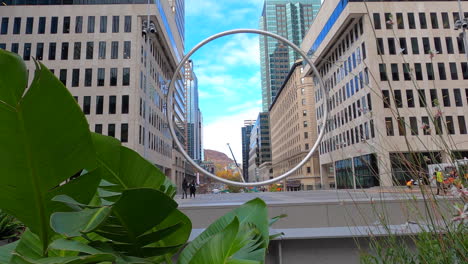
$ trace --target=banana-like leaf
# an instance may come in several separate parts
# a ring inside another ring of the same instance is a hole
[[[99,164],[102,166],[102,179],[106,180],[101,184],[100,188],[106,191],[117,194],[127,189],[136,188],[151,188],[159,190],[165,193],[171,197],[175,194],[175,189],[173,185],[161,171],[154,165],[129,148],[122,146],[120,142],[114,138],[105,136],[95,133],[92,136]],[[115,201],[116,199],[105,199]]]
[[[57,212],[51,215],[51,226],[54,231],[67,237],[76,237],[93,231],[97,229],[107,218],[110,214],[111,208],[107,206],[104,206],[100,208],[86,208],[80,211],[72,212]]]
[[[0,246],[0,264],[6,264],[10,263],[11,257],[12,259],[12,254],[17,246],[19,242],[20,241],[16,241],[12,243],[6,245]]]
[[[37,259],[32,259],[19,255],[16,256],[17,258],[15,263],[22,264],[90,264],[106,262],[112,262],[116,259],[113,255],[109,254],[94,254],[92,255],[75,256],[57,257],[52,257]]]
[[[227,226],[231,224],[235,217],[239,220],[239,231],[228,252],[224,252],[229,258],[225,261],[235,261],[236,258],[239,261],[254,261],[251,263],[263,263],[265,255],[266,249],[269,243],[268,216],[266,204],[260,199],[256,198],[244,204],[218,219],[213,223],[201,234],[185,247],[179,256],[178,264],[209,263],[212,258],[206,254],[206,259],[201,259],[199,254],[197,258],[197,262],[194,262],[194,258],[205,244],[213,237],[223,232]]]
[[[69,178],[80,173],[84,168],[91,173],[97,166],[94,150],[87,121],[80,108],[70,93],[56,77],[43,64],[38,64],[34,78],[29,89],[25,92],[27,84],[27,72],[25,64],[18,55],[0,49],[0,118],[0,208],[17,218],[39,236],[43,248],[45,249],[54,233],[49,226],[50,215],[59,209],[66,210],[64,205],[51,201],[52,197],[61,194],[66,193],[78,201],[87,204],[94,194],[99,180],[90,173],[67,182]]]

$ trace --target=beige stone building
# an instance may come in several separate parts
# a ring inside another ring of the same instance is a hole
[[[457,1],[364,1],[330,0],[324,2],[301,46],[312,58],[326,84],[329,100],[325,101],[324,93],[317,89],[314,95],[318,128],[326,121],[326,134],[320,146],[320,160],[323,186],[334,186],[327,181],[329,175],[335,175],[337,188],[364,188],[376,186],[400,185],[412,177],[427,176],[427,165],[448,162],[468,156],[468,142],[466,121],[468,110],[468,70],[466,52],[458,31],[453,30],[454,24],[459,18]],[[329,109],[329,120],[323,120],[326,105]],[[468,3],[462,0],[462,8],[468,12]],[[304,70],[310,74],[308,65]]]
[[[270,117],[272,158],[273,176],[276,177],[288,171],[298,164],[307,154],[317,138],[315,115],[314,92],[312,77],[303,77],[303,68],[302,61],[298,61],[292,67],[283,84],[269,109]],[[318,152],[302,167],[291,176],[287,178],[286,183],[287,190],[310,190],[320,188],[320,170]]]
[[[82,109],[87,118],[91,131],[114,137],[121,140],[124,145],[136,151],[156,165],[179,186],[185,174],[186,162],[178,152],[173,150],[173,145],[165,119],[166,108],[164,99],[167,92],[167,85],[178,62],[183,56],[184,17],[183,0],[174,1],[158,0],[148,6],[142,1],[95,1],[91,3],[84,1],[44,1],[40,0],[28,1],[28,5],[24,5],[24,1],[6,0],[6,5],[0,8],[0,48],[18,53],[27,63],[31,80],[34,72],[33,56],[45,64],[69,89]],[[183,81],[179,80],[176,84],[173,107],[175,114],[175,121],[180,140],[184,141],[184,90]],[[149,25],[146,24],[148,12],[151,16]]]

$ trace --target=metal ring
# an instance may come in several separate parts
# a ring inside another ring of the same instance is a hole
[[[328,93],[326,93],[324,89],[325,85],[318,71],[306,54],[298,47],[287,39],[283,37],[273,33],[261,30],[253,29],[236,29],[234,30],[225,31],[211,36],[202,41],[198,44],[188,53],[182,59],[175,70],[169,85],[168,92],[166,98],[166,117],[168,121],[169,130],[172,137],[177,146],[180,151],[190,164],[203,174],[225,184],[241,187],[252,187],[272,184],[281,180],[287,177],[303,166],[311,157],[318,147],[325,133],[325,125],[323,124],[317,139],[312,148],[300,163],[290,170],[279,176],[265,181],[257,182],[249,182],[245,183],[232,181],[219,177],[207,171],[196,163],[186,152],[176,135],[173,123],[172,98],[175,82],[181,69],[190,56],[207,43],[224,36],[242,33],[252,33],[274,38],[288,45],[300,54],[311,67],[315,75],[318,79],[320,87],[325,97],[325,102],[328,102]],[[325,124],[328,116],[328,110],[325,103],[323,119]]]

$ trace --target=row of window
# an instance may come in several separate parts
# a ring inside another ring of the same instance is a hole
[[[69,16],[61,17],[61,25],[59,28],[59,17],[55,16],[48,18],[50,19],[49,26],[47,23],[47,17],[25,17],[24,34],[33,34],[37,31],[37,34],[46,34],[46,27],[48,28],[47,32],[51,34],[57,34],[60,27],[62,33],[65,34],[71,33],[71,31],[74,27],[74,33],[83,33],[84,26],[87,28],[87,33],[95,33],[95,16],[87,16],[87,23],[85,26],[83,16],[76,16],[74,20],[74,25],[72,25],[72,18]],[[14,17],[12,20],[12,34],[21,34],[22,22],[22,17]],[[0,34],[4,35],[8,34],[10,26],[10,17],[4,17],[1,19]],[[108,16],[99,16],[99,33],[107,33],[108,29]],[[120,16],[111,16],[111,33],[119,33],[120,29]],[[132,16],[124,16],[123,32],[131,32]],[[35,18],[37,22],[35,26]]]
[[[440,89],[430,89],[429,92],[430,102],[430,106],[434,107],[438,106],[451,107],[453,102],[456,107],[463,107],[463,103],[462,92],[460,88],[453,88],[455,89],[441,89],[441,97],[438,91]],[[406,100],[404,100],[402,94],[404,93],[400,90],[397,89],[393,91],[394,101],[390,96],[391,91],[387,90],[382,90],[382,96],[384,108],[390,108],[392,103],[390,102],[395,102],[397,108],[401,108],[405,106],[403,102],[407,102],[407,108],[414,108],[416,104],[415,96],[412,90],[405,90]],[[426,101],[426,90],[420,88],[417,92],[419,100],[419,106],[425,108],[423,107],[429,106]],[[465,90],[465,96],[466,100],[465,104],[468,105],[468,87]],[[453,100],[451,100],[450,91],[451,90],[453,91]]]
[[[108,96],[107,107],[108,111],[107,114],[116,114],[118,107],[117,96],[113,95]],[[104,114],[105,96],[95,96],[95,114],[100,115]],[[92,104],[92,96],[83,96],[82,109],[84,114],[87,115],[91,114]],[[122,114],[129,114],[129,95],[122,95],[120,103],[121,103],[120,112]],[[74,97],[78,104],[79,102],[79,97],[75,96]]]
[[[434,45],[431,48],[430,39],[427,37],[423,37],[422,40],[423,50],[424,54],[430,54],[434,51],[439,54],[443,54],[444,52],[448,54],[453,54],[455,53],[453,41],[453,37],[445,37],[445,50],[442,46],[442,41],[440,37],[434,37],[433,40]],[[387,38],[387,44],[388,48],[387,53],[391,55],[408,54],[408,47],[407,43],[406,38]],[[410,40],[411,46],[411,50],[413,55],[417,55],[421,53],[420,51],[419,42],[417,37],[411,37]],[[380,38],[377,38],[377,53],[380,55],[384,55],[386,50],[384,46],[384,39]],[[463,54],[465,53],[464,44],[462,38],[456,38],[458,49],[458,53]],[[400,48],[397,52],[397,47],[398,45]]]
[[[419,63],[414,63],[414,67],[412,70],[408,63],[401,64],[401,69],[403,73],[403,81],[411,81],[413,77],[414,79],[419,81],[424,80],[423,75],[423,64]],[[426,80],[435,80],[435,76],[434,67],[433,63],[425,63]],[[400,77],[399,66],[395,63],[390,64],[391,72],[391,76],[393,81],[400,81]],[[456,63],[450,61],[449,65],[450,75],[451,80],[458,80],[459,78],[458,71]],[[445,63],[441,62],[442,63],[437,63],[438,74],[439,80],[447,80],[447,76],[445,68]],[[387,64],[379,64],[379,72],[381,81],[387,81],[389,80],[387,72]],[[468,64],[465,62],[461,62],[460,65],[462,76],[461,76],[464,80],[468,80]]]
[[[403,13],[397,13],[395,18],[392,13],[384,13],[384,23],[386,29],[393,29],[395,24],[397,29],[405,29],[405,24],[410,29],[417,29],[416,16],[418,19],[419,25],[418,29],[428,29],[428,21],[427,16],[429,19],[431,28],[434,29],[444,28],[445,29],[450,29],[450,24],[449,13],[445,12],[440,13],[434,12],[430,12],[429,14],[422,12],[416,13],[406,13],[406,19]],[[374,29],[382,29],[381,13],[373,13]],[[452,12],[453,20],[453,25],[459,18],[459,12]],[[468,13],[465,13],[464,16],[468,18]]]
[[[424,115],[421,119],[421,125],[418,125],[418,119],[415,117],[409,117],[409,124],[406,122],[404,117],[397,118],[396,122],[398,127],[398,133],[401,137],[407,135],[407,128],[409,128],[411,135],[419,135],[419,129],[421,129],[424,135],[431,135],[432,127],[434,127],[435,133],[437,135],[443,134],[444,129],[448,135],[452,135],[456,134],[455,123],[453,122],[457,119],[458,131],[460,135],[466,135],[467,133],[466,121],[464,116],[456,116],[458,117],[447,116],[443,117],[439,116],[434,117],[433,119]],[[386,133],[387,136],[395,136],[393,121],[393,117],[385,117]]]
[[[128,123],[123,123],[121,124],[120,125],[120,141],[124,143],[127,142],[128,142],[128,129],[129,131]],[[107,135],[112,137],[116,137],[116,124],[110,123],[111,124],[107,124]],[[95,124],[94,131],[96,133],[103,134],[103,125],[101,124]]]
[[[71,69],[71,87],[89,87],[93,86],[93,68],[84,68],[84,78],[80,78],[80,76],[83,72],[83,69]],[[96,77],[95,86],[101,87],[106,86],[106,68],[97,68],[97,72]],[[110,68],[108,72],[109,74],[109,81],[108,86],[118,86],[118,68]],[[122,68],[122,77],[121,82],[119,86],[130,86],[130,68]],[[66,69],[59,69],[59,79],[64,85],[68,87],[67,81],[69,78],[68,73],[70,72]]]
[[[59,48],[60,60],[68,60],[70,55],[70,43],[64,41]],[[111,59],[119,59],[119,41],[110,41],[110,53],[108,57]],[[57,43],[51,41],[48,45],[48,53],[47,60],[57,60]],[[106,59],[107,43],[106,41],[98,41],[98,59]],[[82,42],[74,42],[73,47],[73,60],[81,60]],[[30,60],[33,53],[31,43],[23,43],[23,60]],[[44,60],[45,44],[40,42],[36,44],[35,57],[39,60]],[[86,42],[85,59],[90,60],[94,58],[94,42]],[[123,52],[122,59],[130,59],[131,55],[131,41],[123,41]],[[11,52],[19,53],[19,43],[11,43]],[[6,43],[0,43],[0,48],[6,49]]]
[[[146,128],[140,125],[139,128],[139,144],[144,146],[147,144],[149,149],[157,152],[168,157],[171,157],[172,153],[172,146],[169,144],[165,142],[158,136],[150,131],[149,130],[146,134]]]
[[[357,144],[362,141],[368,140],[375,137],[374,123],[372,119],[368,122],[366,122],[355,127],[343,132],[338,135],[336,135],[322,141],[320,147],[320,154],[326,153],[341,149],[352,145]]]

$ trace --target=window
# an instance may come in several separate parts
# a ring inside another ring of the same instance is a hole
[[[19,17],[15,17],[14,20],[13,34],[20,34],[21,26],[21,18]]]
[[[428,80],[434,80],[434,75],[433,64],[431,63],[426,63],[426,68]]]
[[[415,55],[419,54],[419,52],[418,39],[416,38],[411,38],[412,52]]]
[[[52,34],[56,34],[58,31],[58,17],[52,17],[51,20],[51,29],[50,33]]]
[[[94,43],[92,42],[87,42],[86,51],[86,59],[93,59],[93,53]]]
[[[365,43],[364,41],[361,45],[362,52],[363,60],[366,59],[366,50]]]
[[[115,114],[116,112],[116,96],[109,96],[109,114]]]
[[[399,42],[401,51],[399,51],[403,54],[408,54],[407,45],[406,38],[399,38]]]
[[[384,45],[383,43],[383,39],[381,38],[377,38],[377,54],[380,55],[385,54]]]
[[[376,29],[381,29],[381,27],[380,14],[378,13],[373,13],[374,27]]]
[[[115,124],[108,124],[108,136],[116,137],[115,136]]]
[[[123,74],[122,85],[124,86],[128,86],[130,82],[130,68],[123,68]]]
[[[425,37],[422,38],[423,44],[424,55],[425,54],[429,54],[431,51],[429,40],[429,38]]]
[[[450,25],[448,13],[444,12],[442,12],[442,18],[443,28],[446,29],[450,29]]]
[[[435,107],[439,105],[437,93],[437,90],[435,89],[430,89],[430,93],[431,105],[433,107]]]
[[[421,29],[427,29],[427,24],[426,17],[425,13],[419,13],[419,15],[420,25]]]
[[[95,133],[102,134],[102,124],[95,124]]]
[[[451,37],[446,37],[446,39],[445,37],[446,41],[447,53],[449,54],[454,54],[454,51],[452,39]]]
[[[449,66],[451,74],[451,79],[454,80],[458,80],[458,76],[456,64],[454,63],[449,63]]]
[[[48,59],[51,60],[55,60],[56,48],[56,43],[52,42],[50,43],[49,44],[49,54]]]
[[[385,120],[386,128],[386,132],[387,136],[394,136],[394,131],[392,119],[391,117],[386,117]]]
[[[394,90],[395,100],[396,106],[397,108],[401,108],[403,107],[402,98],[401,90]]]
[[[125,16],[124,32],[131,32],[132,17],[130,16]]]
[[[426,107],[427,103],[426,104],[426,99],[425,90],[423,89],[418,89],[419,101],[420,107]]]
[[[68,60],[68,56],[69,44],[68,42],[64,42],[63,44],[62,42],[61,55],[61,60]]]
[[[107,16],[101,16],[100,19],[100,33],[106,33],[107,31]]]
[[[445,67],[444,63],[438,63],[438,67],[439,75],[440,80],[446,80],[446,76]]]
[[[59,73],[59,79],[63,84],[64,85],[66,86],[67,76],[67,69],[61,69]]]
[[[24,43],[23,58],[23,60],[27,61],[30,60],[31,54],[31,43]]]
[[[124,142],[122,143],[128,142],[128,124],[126,123],[122,123],[121,126],[121,142]]]
[[[99,44],[98,58],[101,59],[105,59],[106,55],[106,42],[104,41],[100,41]]]
[[[112,41],[111,44],[111,59],[118,59],[118,41]]]
[[[64,17],[63,28],[63,33],[67,34],[70,33],[70,17],[68,16],[66,17]]]
[[[415,107],[415,102],[413,92],[412,90],[406,90],[407,103],[409,108],[411,108]]]
[[[304,139],[307,139],[308,137],[308,132],[304,132]]]
[[[460,54],[464,54],[465,52],[464,44],[462,38],[455,38],[457,39],[457,43],[458,49]]]
[[[104,86],[105,78],[105,68],[98,68],[97,85],[98,86]]]
[[[423,134],[426,135],[430,135],[430,127],[429,118],[426,116],[424,116],[421,118],[422,122]]]
[[[309,148],[309,144],[307,142],[305,145],[305,150],[308,150]]]
[[[458,107],[462,107],[463,105],[462,101],[461,90],[458,88],[456,88],[452,91],[454,91],[455,105]]]
[[[75,21],[75,33],[82,33],[83,17],[84,16],[76,16]]]
[[[25,34],[32,34],[33,28],[33,24],[34,18],[32,17],[27,17],[26,24],[26,29]]]
[[[81,54],[81,42],[75,42],[74,45],[74,52],[73,59],[76,60],[80,60]]]
[[[0,43],[0,49],[6,50],[6,43]]]
[[[404,25],[403,14],[401,13],[397,13],[396,16],[397,19],[396,20],[398,29],[404,29]]]
[[[468,67],[467,62],[462,62],[461,65],[463,78],[464,80],[468,80]]]
[[[380,76],[381,81],[386,81],[388,80],[387,75],[386,68],[386,64],[379,64],[379,68]]]
[[[392,80],[395,81],[399,81],[399,75],[398,68],[398,64],[391,63],[393,64],[391,64]]]
[[[410,68],[408,63],[403,63],[405,64],[402,64],[404,76],[404,80],[407,81],[411,80]]]
[[[415,70],[416,80],[423,80],[422,69],[421,64],[419,63],[415,63]]]
[[[382,90],[383,96],[383,100],[384,108],[390,108],[391,104],[390,98],[390,94],[388,90]]]
[[[410,123],[411,135],[418,135],[418,128],[417,121],[416,117],[409,117]]]
[[[119,16],[113,16],[112,19],[112,32],[114,33],[118,33],[119,31]]]
[[[430,13],[430,17],[431,21],[432,29],[437,29],[439,28],[438,24],[437,13]]]
[[[86,87],[90,87],[92,84],[92,70],[91,68],[87,68],[86,70],[85,68],[85,81],[84,86]]]
[[[104,98],[103,96],[96,96],[96,115],[98,115],[103,114],[103,110]]]
[[[117,84],[117,68],[111,68],[110,71],[110,86],[116,86]]]
[[[124,41],[123,58],[126,59],[130,59],[131,55],[131,42],[129,41]]]
[[[406,128],[405,121],[404,117],[401,117],[397,118],[397,119],[399,134],[401,136],[405,136],[406,134]]]
[[[450,100],[449,93],[448,89],[442,89],[442,95],[443,103],[445,107],[450,107],[451,105]]]
[[[95,17],[93,16],[88,16],[88,20],[87,31],[89,33],[94,33],[95,29]]]
[[[90,114],[91,104],[91,97],[89,96],[84,96],[83,101],[83,111],[85,115],[89,115]]]
[[[463,116],[458,116],[458,122],[460,134],[467,134],[467,130],[465,121],[465,117]]]
[[[121,113],[124,114],[128,114],[129,112],[129,96],[127,95],[123,95],[122,98]]]
[[[446,121],[447,133],[451,135],[455,134],[455,128],[453,120],[453,117],[451,116],[446,116]]]
[[[18,53],[19,48],[19,44],[17,43],[12,43],[11,46],[11,51],[15,53]]]
[[[307,121],[303,121],[303,125],[304,129],[306,127],[308,127],[308,125]]]
[[[38,60],[42,60],[43,59],[44,43],[37,43],[36,50],[36,57]]]
[[[72,87],[78,87],[79,85],[79,74],[80,70],[78,69],[73,69],[72,72]]]
[[[441,39],[438,37],[434,37],[434,42],[435,50],[439,53],[443,53],[441,43]]]
[[[392,29],[392,17],[391,13],[385,13],[385,19],[386,29]]]
[[[39,17],[38,32],[38,34],[45,34],[45,27],[46,21],[46,17]]]
[[[415,23],[415,18],[413,13],[408,13],[408,21],[409,27],[410,29],[414,29],[416,28]]]
[[[8,30],[9,18],[7,17],[3,17],[1,21],[1,29],[0,34],[3,35],[4,35],[8,34]]]

